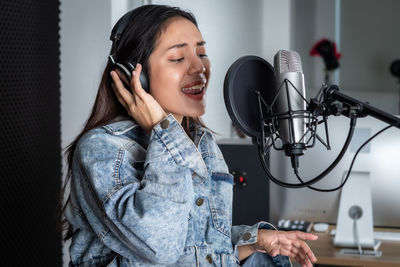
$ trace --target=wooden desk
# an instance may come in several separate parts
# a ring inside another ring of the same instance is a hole
[[[334,246],[332,241],[333,237],[329,234],[332,229],[335,229],[335,226],[330,226],[328,231],[325,233],[313,233],[319,236],[318,240],[307,242],[318,259],[317,264],[325,265],[348,266],[378,267],[400,267],[400,241],[383,241],[378,249],[378,250],[382,251],[382,256],[378,258],[358,255],[345,255],[339,254],[340,248]],[[400,232],[400,229],[396,229],[376,228],[377,231],[392,231]]]

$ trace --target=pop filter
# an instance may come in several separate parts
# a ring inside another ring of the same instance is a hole
[[[400,78],[400,59],[396,59],[398,60],[394,60],[391,64],[390,68],[391,72],[391,74],[399,78]]]
[[[231,119],[237,128],[254,140],[261,136],[260,108],[256,91],[259,91],[262,98],[270,104],[275,93],[275,84],[274,69],[265,59],[255,56],[243,56],[234,62],[227,71],[224,82],[224,97],[226,108]],[[267,109],[265,105],[261,105],[263,114],[267,114]]]

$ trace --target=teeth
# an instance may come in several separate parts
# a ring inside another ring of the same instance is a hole
[[[185,92],[196,90],[201,90],[205,87],[204,86],[203,84],[198,84],[200,85],[196,85],[188,88],[182,88],[182,91]]]

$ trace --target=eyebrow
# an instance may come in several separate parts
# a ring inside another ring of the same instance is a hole
[[[177,48],[181,48],[187,46],[187,43],[179,43],[181,44],[177,44],[173,45],[166,50],[168,50]],[[197,41],[197,46],[203,46],[207,43],[204,41],[199,41],[198,43]]]

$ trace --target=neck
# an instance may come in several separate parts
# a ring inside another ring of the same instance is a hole
[[[183,116],[182,115],[172,114],[177,121],[181,124],[182,124],[183,118]]]

